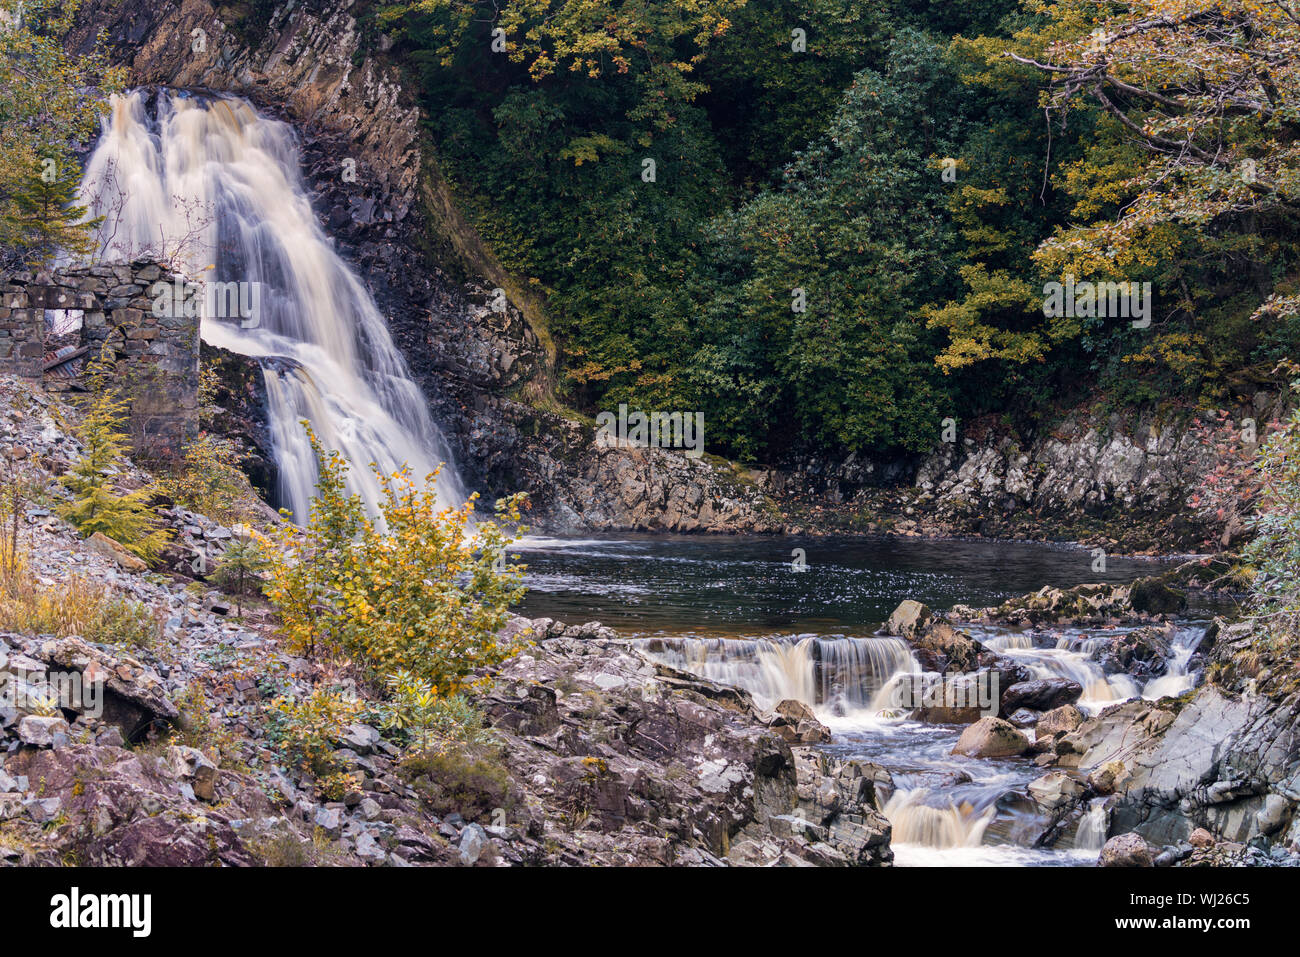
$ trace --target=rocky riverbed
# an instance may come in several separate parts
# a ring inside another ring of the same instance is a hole
[[[81,451],[64,427],[70,413],[58,400],[10,382],[0,394],[7,452],[46,479],[44,497],[23,512],[19,536],[33,582],[49,590],[77,579],[148,610],[154,637],[130,643],[10,631],[0,635],[0,861],[19,864],[627,865],[883,865],[893,862],[898,819],[911,835],[916,816],[900,814],[900,796],[915,790],[916,769],[894,768],[856,752],[817,700],[765,697],[667,662],[660,645],[623,638],[601,625],[514,617],[501,637],[519,652],[494,673],[476,702],[490,731],[490,745],[435,760],[412,754],[369,717],[350,724],[331,742],[332,760],[349,773],[347,787],[327,793],[313,774],[285,760],[268,723],[268,701],[350,682],[347,671],[284,652],[265,609],[237,615],[231,599],[195,576],[218,558],[238,531],[164,502],[156,510],[177,537],[160,571],[150,571],[107,541],[82,539],[52,512],[60,491],[53,479]],[[1028,808],[1034,847],[1093,845],[1102,863],[1176,865],[1295,863],[1300,832],[1294,662],[1262,647],[1247,627],[1215,619],[1180,660],[1175,653],[1188,592],[1221,580],[1221,568],[1203,560],[1131,583],[1041,590],[994,607],[933,612],[917,601],[903,602],[885,627],[909,660],[947,686],[975,674],[998,675],[995,713],[938,702],[895,717],[935,731],[923,740],[968,762],[955,773],[923,775],[928,786],[966,786],[982,762],[1022,783],[997,792],[997,805],[970,805],[980,834],[1005,807]],[[1174,695],[1104,702],[1083,682],[1042,669],[1052,654],[1085,660],[1105,684],[1177,680]],[[136,487],[149,477],[123,461],[115,475],[121,488]],[[102,689],[97,701],[66,692],[69,677]],[[822,685],[835,686],[827,644],[818,657]]]

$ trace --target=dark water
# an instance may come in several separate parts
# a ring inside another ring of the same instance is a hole
[[[1028,543],[969,542],[857,537],[811,537],[623,535],[607,538],[529,540],[512,551],[526,565],[529,593],[519,612],[532,617],[552,617],[572,624],[595,619],[621,631],[638,634],[683,633],[758,635],[789,631],[823,634],[869,634],[885,621],[899,602],[912,597],[940,610],[958,603],[982,607],[1050,585],[1062,587],[1097,581],[1123,583],[1163,568],[1156,560],[1107,558],[1105,572],[1093,571],[1094,555],[1084,548]],[[795,549],[802,549],[807,570],[795,571]]]

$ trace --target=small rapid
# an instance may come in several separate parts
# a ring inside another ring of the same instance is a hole
[[[764,710],[788,699],[804,703],[831,732],[831,741],[816,747],[834,756],[874,764],[888,776],[875,784],[879,808],[891,824],[895,862],[903,866],[1074,865],[1094,862],[1110,825],[1104,798],[1091,802],[1061,821],[1035,799],[1031,784],[1048,772],[1028,757],[972,758],[952,752],[966,726],[913,720],[918,687],[943,687],[938,672],[926,672],[909,642],[876,631],[903,598],[918,598],[937,610],[960,603],[986,606],[1041,588],[1045,581],[1063,588],[1093,580],[1089,552],[1032,545],[855,539],[776,540],[768,538],[692,539],[649,536],[528,544],[529,614],[575,621],[598,619],[619,629],[647,654],[672,667],[747,690]],[[1017,629],[989,623],[963,623],[959,627],[1036,678],[1069,678],[1084,689],[1076,706],[1088,715],[1124,700],[1182,692],[1197,681],[1196,645],[1204,628],[1189,621],[1150,645],[1168,641],[1168,661],[1147,663],[1137,675],[1114,671],[1114,645],[1132,630],[1126,627]],[[782,560],[796,544],[821,561],[815,572],[797,574]],[[1149,573],[1152,564],[1117,560],[1108,564],[1128,579]]]

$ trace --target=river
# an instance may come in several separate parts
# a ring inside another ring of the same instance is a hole
[[[577,539],[529,538],[515,547],[530,589],[520,613],[573,623],[600,620],[666,663],[749,690],[764,708],[790,697],[805,702],[832,731],[831,752],[873,762],[888,770],[893,786],[881,789],[883,809],[893,826],[893,847],[898,865],[1064,865],[1093,863],[1105,838],[1106,818],[1101,803],[1073,821],[1050,847],[1036,847],[1050,817],[1030,799],[1026,786],[1046,772],[1027,758],[992,760],[950,754],[963,726],[924,724],[889,706],[891,681],[922,670],[905,642],[878,634],[891,611],[904,599],[917,599],[937,610],[990,606],[1048,585],[1064,588],[1088,582],[1125,583],[1168,567],[1156,560],[1109,558],[1102,565],[1090,550],[1070,546],[979,541],[936,541],[898,538],[620,535]],[[1092,656],[1098,645],[1122,630],[1063,627],[1023,630],[985,624],[967,626],[976,638],[1043,676],[1063,676],[1078,681],[1085,689],[1078,705],[1086,714],[1130,697],[1181,693],[1196,681],[1193,654],[1206,622],[1193,617],[1177,624],[1165,673],[1152,678],[1105,673]]]

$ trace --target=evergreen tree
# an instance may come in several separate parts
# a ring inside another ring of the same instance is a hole
[[[59,480],[74,493],[74,499],[57,510],[87,538],[98,532],[118,542],[129,551],[148,562],[156,561],[169,536],[159,525],[159,520],[145,503],[155,493],[151,485],[122,495],[114,489],[111,478],[112,467],[127,454],[129,439],[123,426],[127,404],[106,382],[102,373],[93,378],[94,390],[93,397],[75,431],[84,448],[83,457]]]
[[[8,207],[0,225],[0,237],[6,246],[21,251],[27,265],[36,266],[51,261],[61,250],[73,256],[87,256],[94,248],[93,231],[100,219],[86,219],[87,207],[76,204],[79,176],[76,167],[67,163],[61,173],[57,161],[51,159],[44,162],[31,175],[21,178],[13,185]]]

